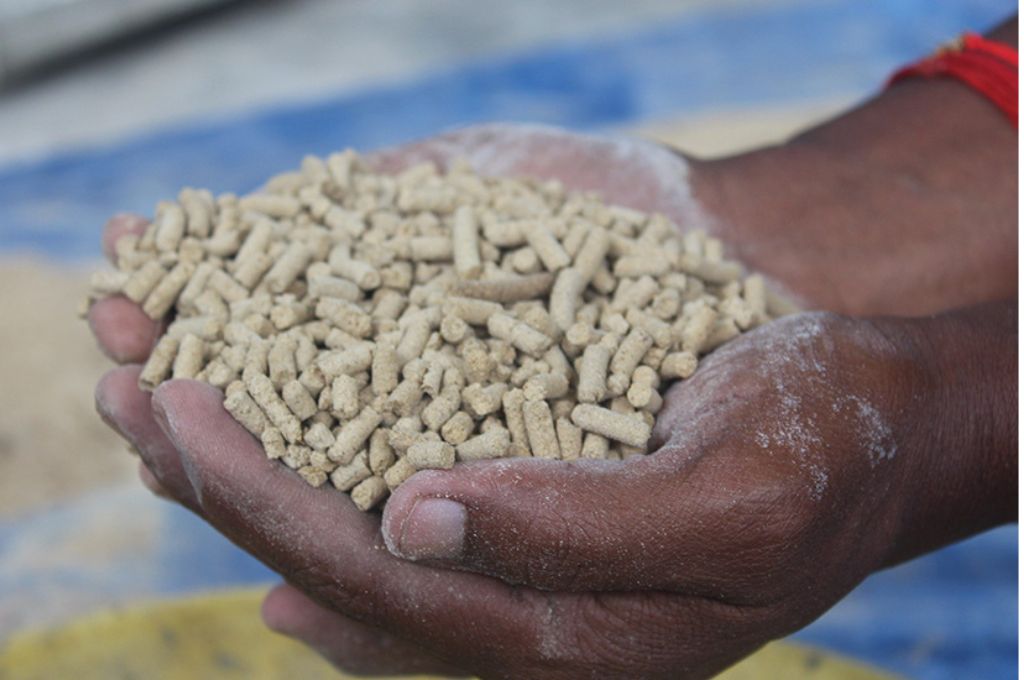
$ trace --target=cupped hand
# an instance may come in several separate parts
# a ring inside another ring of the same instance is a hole
[[[727,666],[764,643],[809,623],[871,571],[890,561],[905,499],[900,492],[912,453],[909,387],[917,380],[913,349],[879,324],[813,313],[777,321],[740,338],[705,360],[696,375],[671,389],[656,427],[653,455],[622,462],[515,460],[460,465],[450,472],[418,472],[389,499],[382,519],[358,512],[345,494],[310,487],[287,468],[265,458],[258,442],[222,409],[220,391],[195,381],[169,381],[150,395],[136,388],[138,367],[129,365],[108,373],[97,388],[97,407],[105,419],[140,450],[151,483],[199,514],[225,535],[282,574],[288,583],[269,595],[263,613],[270,626],[304,640],[340,666],[362,672],[468,672],[498,677],[705,676]],[[608,200],[668,214],[691,227],[699,211],[686,190],[686,163],[673,154],[647,144],[598,140],[542,129],[486,128],[466,131],[377,156],[384,170],[426,158],[441,161],[464,155],[484,173],[559,177],[568,187],[602,191]],[[102,346],[120,363],[141,362],[160,329],[126,301],[114,298],[94,304],[89,319]],[[138,229],[140,223],[121,219],[107,231]]]

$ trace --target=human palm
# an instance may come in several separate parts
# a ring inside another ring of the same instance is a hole
[[[890,416],[907,402],[893,377],[914,374],[901,345],[879,325],[823,314],[791,316],[745,335],[705,360],[695,376],[671,388],[655,428],[652,455],[623,461],[551,461],[528,459],[463,464],[448,472],[420,471],[392,495],[382,517],[360,513],[343,493],[309,487],[295,474],[263,456],[258,442],[222,409],[220,391],[199,382],[174,380],[150,394],[137,390],[138,363],[145,358],[161,328],[124,298],[97,301],[89,318],[102,347],[124,366],[108,373],[97,388],[97,409],[141,451],[147,483],[181,502],[285,577],[264,603],[264,618],[276,629],[304,640],[341,667],[363,672],[466,672],[499,677],[575,677],[583,675],[703,676],[725,667],[764,643],[807,624],[869,573],[891,560],[894,525],[902,504],[894,490],[907,467],[895,452],[903,421]],[[666,214],[685,227],[716,228],[690,195],[686,160],[662,148],[642,142],[592,138],[544,128],[487,125],[381,153],[371,159],[382,171],[429,159],[441,164],[462,156],[483,174],[558,178],[570,189],[598,191],[606,201]],[[142,219],[114,219],[104,239],[109,250],[119,234],[143,227]]]

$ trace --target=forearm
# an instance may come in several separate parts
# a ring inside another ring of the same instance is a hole
[[[1015,300],[973,307],[903,324],[924,369],[922,382],[914,389],[915,401],[906,407],[907,421],[915,424],[905,433],[908,465],[903,468],[902,519],[893,557],[895,563],[978,532],[1016,519],[1018,487],[1017,426],[1017,304]]]
[[[772,275],[814,306],[855,314],[923,314],[1012,296],[1016,290],[1017,188],[1017,132],[988,100],[959,82],[948,79],[910,79],[884,91],[861,106],[782,145],[698,165],[694,174],[695,191],[743,260]],[[1015,18],[997,30],[995,38],[1016,34]]]

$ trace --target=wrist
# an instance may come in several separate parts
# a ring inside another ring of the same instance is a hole
[[[817,127],[785,144],[694,165],[693,192],[740,258],[776,279],[809,306],[858,315],[888,314],[918,315],[1010,296],[1016,291],[1016,253],[1003,245],[1016,239],[1016,132],[990,103],[957,81],[907,80],[840,118]]]
[[[904,407],[903,447],[909,460],[902,472],[900,515],[889,563],[895,563],[1016,519],[1017,483],[1016,302],[985,305],[918,320],[887,319],[878,322],[903,338],[907,358],[914,364],[913,396]]]

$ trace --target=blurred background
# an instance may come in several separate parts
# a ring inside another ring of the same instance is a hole
[[[186,183],[219,191],[246,191],[310,153],[379,148],[469,123],[497,120],[541,122],[580,130],[640,134],[704,156],[727,153],[779,140],[872,94],[894,68],[966,29],[984,30],[1018,9],[1004,0],[717,0],[518,0],[511,2],[464,0],[0,0],[0,385],[0,590],[0,641],[113,605],[272,582],[273,575],[181,509],[148,496],[135,479],[135,461],[94,414],[91,387],[107,366],[75,312],[87,272],[100,262],[98,235],[104,220],[117,211],[147,212]],[[917,678],[1017,677],[1017,529],[1005,527],[874,577],[796,638]]]

